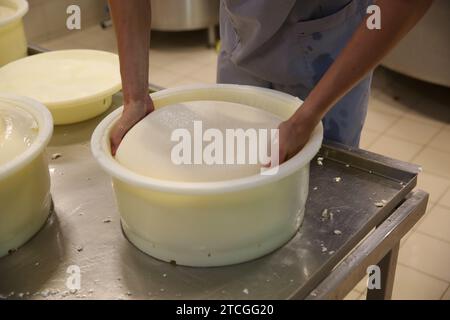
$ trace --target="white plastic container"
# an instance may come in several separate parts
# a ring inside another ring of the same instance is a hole
[[[24,0],[0,0],[0,66],[4,65],[15,60],[26,56],[27,52],[27,43],[22,18],[28,11],[28,2]]]
[[[106,111],[111,106],[112,95],[121,90],[121,84],[119,58],[117,54],[100,50],[73,49],[69,50],[60,50],[42,53],[26,57],[13,62],[0,68],[0,92],[7,92],[32,98],[44,104],[51,111],[55,125],[72,124],[90,119]]]
[[[319,149],[322,141],[323,131],[321,123],[316,127],[309,142],[299,154],[281,165],[277,175],[256,175],[232,180],[201,183],[190,183],[159,180],[139,175],[120,165],[110,154],[109,131],[121,114],[122,109],[118,109],[106,117],[98,126],[92,135],[91,146],[94,156],[102,167],[112,176],[113,186],[121,216],[123,230],[128,239],[140,249],[150,255],[162,260],[188,266],[218,266],[238,263],[254,259],[273,251],[287,242],[297,231],[303,219],[305,204],[308,195],[309,175],[309,163]],[[245,104],[272,112],[286,120],[302,103],[298,98],[276,91],[248,86],[230,85],[201,85],[166,89],[151,95],[156,107],[193,100],[214,100],[234,102]]]
[[[38,124],[38,133],[31,146],[18,156],[0,166],[0,257],[6,255],[9,250],[15,250],[32,237],[43,225],[49,216],[51,204],[50,187],[50,180],[47,161],[44,152],[45,148],[50,140],[53,130],[53,123],[51,115],[47,108],[40,103],[28,98],[4,94],[0,94],[0,104],[5,104],[10,107],[21,108],[33,116]]]

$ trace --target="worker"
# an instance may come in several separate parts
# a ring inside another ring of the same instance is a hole
[[[217,82],[248,85],[275,89],[298,97],[305,102],[288,120],[282,122],[279,127],[279,158],[280,164],[296,154],[307,142],[314,128],[322,120],[324,127],[324,138],[357,148],[366,115],[373,70],[382,59],[420,19],[431,5],[432,0],[235,0],[220,0],[220,26],[221,46],[217,66]],[[148,81],[151,16],[151,0],[135,0],[131,1],[109,0],[114,25],[116,30],[124,97],[124,109],[121,117],[110,134],[113,155],[123,137],[130,128],[154,109],[153,103],[148,94]],[[369,6],[378,8],[378,28],[371,28],[367,20],[371,18]]]

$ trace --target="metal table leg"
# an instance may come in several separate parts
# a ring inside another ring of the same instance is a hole
[[[353,287],[365,276],[367,268],[372,265],[378,265],[380,268],[381,288],[369,290],[367,297],[369,299],[387,299],[391,298],[397,260],[399,249],[399,244],[401,239],[425,213],[429,195],[425,192],[421,190],[417,190],[411,192],[403,203],[345,258],[336,267],[306,298],[311,300],[320,299],[343,299]]]
[[[208,33],[208,46],[211,47],[215,47],[216,43],[216,32],[215,25],[211,25],[213,26],[208,27],[207,31]]]

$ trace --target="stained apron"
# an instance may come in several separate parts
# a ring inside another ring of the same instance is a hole
[[[269,88],[285,92],[305,100],[308,95],[334,61],[364,18],[369,0],[222,0],[220,11],[221,50],[219,54],[217,70],[217,82],[251,85]],[[372,73],[370,73],[336,103],[323,119],[324,131],[324,138],[353,146],[358,146],[367,110]]]

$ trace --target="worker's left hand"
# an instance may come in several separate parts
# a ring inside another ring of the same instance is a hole
[[[307,143],[316,125],[310,121],[304,121],[294,122],[291,118],[281,123],[278,128],[279,130],[279,163],[281,164],[297,154]]]

